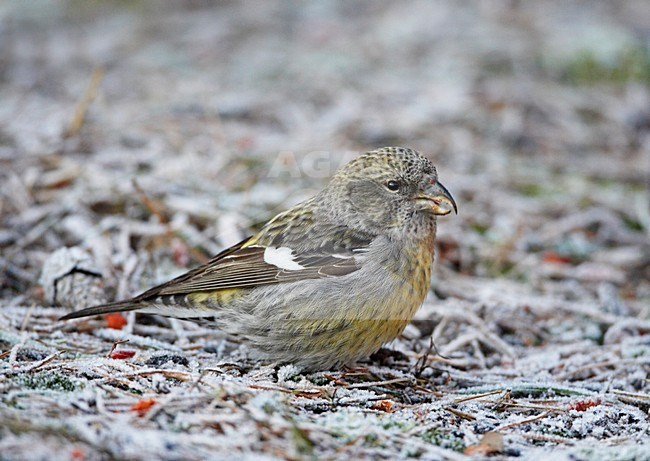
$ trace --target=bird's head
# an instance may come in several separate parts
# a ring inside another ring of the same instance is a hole
[[[363,154],[339,169],[324,193],[339,198],[336,212],[337,219],[344,219],[349,227],[376,234],[408,231],[414,227],[435,222],[435,216],[449,214],[452,210],[457,212],[457,206],[451,194],[438,180],[437,171],[431,161],[412,149],[397,147],[387,147]]]

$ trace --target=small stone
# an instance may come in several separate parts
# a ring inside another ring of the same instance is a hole
[[[159,367],[166,363],[170,362],[187,367],[189,366],[189,362],[187,358],[181,355],[166,353],[154,355],[147,360],[146,364],[153,367]]]
[[[106,299],[103,280],[101,273],[93,259],[86,251],[79,247],[62,248],[54,252],[44,263],[39,282],[44,287],[45,298],[48,303],[78,309],[105,303]]]

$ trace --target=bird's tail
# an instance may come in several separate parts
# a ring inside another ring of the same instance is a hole
[[[132,301],[122,301],[99,305],[90,307],[74,312],[65,315],[59,318],[59,320],[66,320],[96,315],[118,312],[123,312],[136,310],[141,308],[142,306]]]

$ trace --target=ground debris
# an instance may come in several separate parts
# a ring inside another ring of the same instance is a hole
[[[641,38],[648,7],[642,0],[584,6],[559,2],[449,2],[319,2],[298,7],[278,2],[187,2],[77,5],[69,0],[31,5],[15,2],[0,11],[0,452],[3,459],[459,459],[493,456],[505,459],[650,459],[650,112],[648,45]],[[459,205],[459,216],[440,219],[431,294],[404,335],[368,359],[345,369],[306,373],[291,365],[260,362],[245,345],[207,326],[130,313],[64,322],[57,319],[74,309],[137,294],[200,263],[259,228],[268,218],[318,191],[338,166],[363,150],[400,143],[429,154]]]

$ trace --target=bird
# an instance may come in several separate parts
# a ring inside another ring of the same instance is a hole
[[[305,371],[329,370],[352,364],[370,355],[400,335],[423,303],[429,289],[434,253],[437,217],[458,211],[454,198],[439,180],[436,168],[428,158],[413,149],[401,147],[384,147],[360,155],[341,167],[322,191],[272,218],[257,233],[222,251],[205,264],[130,299],[87,308],[62,316],[62,320],[115,312],[134,311],[208,323],[246,343],[262,357],[278,363],[292,364]]]

